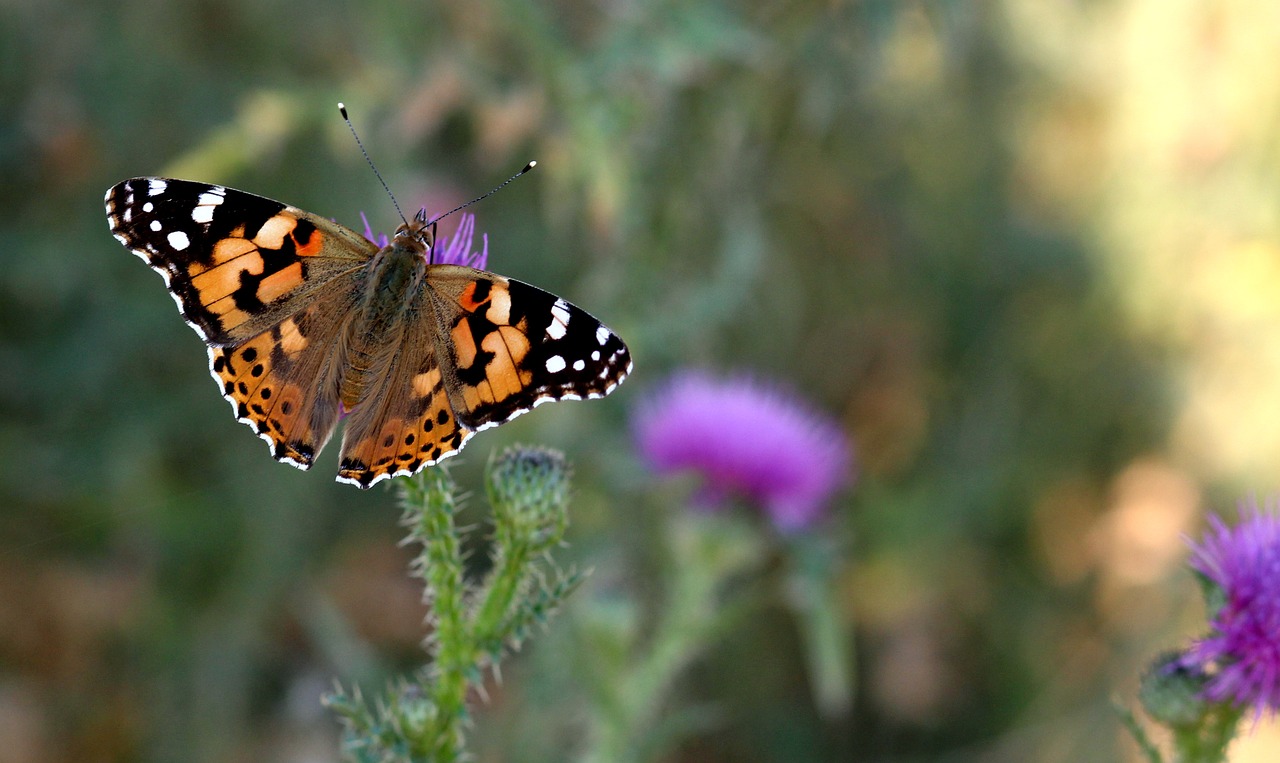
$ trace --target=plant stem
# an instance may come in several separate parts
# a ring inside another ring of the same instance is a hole
[[[425,723],[409,739],[414,755],[430,761],[453,761],[459,757],[462,747],[462,723],[466,715],[465,701],[469,675],[475,662],[464,609],[462,560],[454,521],[455,507],[453,482],[442,468],[425,472],[420,487],[410,479],[406,485],[407,499],[413,502],[411,518],[417,522],[411,529],[413,537],[424,545],[416,563],[419,572],[428,584],[435,630],[431,638],[432,666],[429,696],[434,710],[425,717]]]
[[[499,559],[490,579],[490,584],[482,604],[474,619],[475,627],[474,639],[477,644],[500,643],[505,636],[508,614],[524,580],[527,557],[523,544],[517,544]]]

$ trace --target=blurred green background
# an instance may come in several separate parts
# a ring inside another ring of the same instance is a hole
[[[453,469],[473,489],[490,451],[518,440],[562,448],[577,467],[569,559],[598,570],[589,585],[654,597],[652,529],[680,509],[641,468],[627,435],[627,411],[672,368],[745,369],[790,383],[840,419],[859,447],[860,483],[833,508],[843,545],[841,615],[857,631],[858,694],[848,716],[826,717],[814,708],[793,623],[768,607],[697,662],[674,689],[683,702],[715,708],[714,720],[679,744],[664,761],[1059,761],[1136,759],[1108,705],[1113,695],[1131,703],[1137,673],[1156,650],[1181,644],[1204,623],[1181,542],[1209,508],[1232,514],[1237,495],[1275,491],[1280,435],[1280,147],[1280,6],[1242,0],[1137,0],[958,2],[473,2],[456,4],[10,0],[0,13],[0,761],[336,761],[337,725],[317,702],[336,677],[374,687],[418,661],[423,609],[406,570],[393,491],[335,485],[333,446],[307,475],[277,464],[217,395],[198,338],[181,322],[158,277],[110,238],[101,202],[107,187],[132,175],[165,174],[233,185],[357,226],[363,209],[379,231],[394,228],[394,212],[335,112],[342,99],[403,206],[441,206],[482,192],[536,157],[539,170],[473,209],[491,244],[490,268],[561,294],[599,316],[631,344],[638,369],[608,401],[551,406],[475,439]],[[481,761],[568,758],[583,709],[564,673],[568,613],[518,656],[476,711],[472,735]],[[1234,761],[1277,759],[1280,733],[1266,720],[1235,748]]]

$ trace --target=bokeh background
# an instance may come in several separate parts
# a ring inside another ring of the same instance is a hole
[[[646,474],[628,436],[628,411],[674,368],[742,369],[787,383],[839,419],[858,446],[859,483],[831,506],[841,546],[839,616],[855,631],[858,684],[851,712],[833,717],[816,711],[793,622],[766,606],[691,665],[672,695],[715,712],[661,761],[1134,761],[1110,701],[1132,702],[1137,673],[1158,650],[1183,644],[1204,625],[1182,542],[1212,509],[1232,516],[1239,496],[1276,490],[1280,443],[1280,6],[1247,0],[624,2],[343,3],[8,0],[0,15],[0,761],[336,761],[337,724],[317,703],[335,678],[373,688],[419,661],[423,611],[401,547],[394,490],[359,491],[332,483],[332,448],[308,475],[276,464],[216,393],[200,345],[153,274],[108,235],[101,197],[122,178],[163,173],[245,188],[357,226],[364,210],[379,230],[394,228],[395,213],[335,112],[343,99],[402,205],[440,207],[482,192],[536,157],[539,170],[475,208],[495,270],[562,294],[605,320],[631,344],[638,370],[605,402],[552,405],[474,440],[452,471],[474,490],[489,452],[516,441],[562,448],[577,467],[569,560],[602,571],[591,584],[654,601],[654,530],[681,510],[680,491]],[[517,656],[473,717],[481,760],[566,760],[583,712],[564,663],[574,606]],[[1264,719],[1234,748],[1233,761],[1277,760],[1280,734]]]

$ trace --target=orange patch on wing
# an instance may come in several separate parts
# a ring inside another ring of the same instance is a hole
[[[277,250],[282,248],[285,236],[290,234],[297,225],[297,219],[291,215],[280,213],[267,220],[262,226],[252,240],[260,247]]]
[[[216,300],[205,305],[210,312],[219,317],[219,321],[223,329],[227,330],[248,320],[250,316],[245,312],[237,307],[232,297],[228,296]]]
[[[264,303],[269,303],[299,286],[303,283],[303,273],[302,263],[298,261],[264,278],[260,283],[257,290],[257,298]]]
[[[239,257],[252,252],[256,252],[257,248],[252,242],[242,238],[225,238],[216,242],[211,253],[211,262],[207,265],[198,261],[192,261],[187,268],[188,275],[193,278],[218,267]]]
[[[295,244],[295,250],[298,255],[303,256],[315,256],[320,254],[323,249],[324,237],[318,230],[312,228],[308,238],[304,241],[298,239],[296,235],[297,231],[296,228],[290,234]]]
[[[509,325],[511,304],[509,290],[495,285],[492,289],[490,295],[490,304],[487,311],[486,316],[492,323],[501,326]]]
[[[464,320],[455,325],[451,333],[459,367],[470,367],[474,362],[477,352],[475,341],[469,326]]]
[[[219,266],[244,255],[257,252],[258,247],[253,242],[243,238],[224,238],[215,243],[212,254],[213,267]],[[256,259],[261,260],[260,255]]]
[[[250,320],[250,315],[242,310],[236,309],[223,315],[221,321],[224,330],[229,330]]]
[[[201,301],[206,304],[222,299],[240,287],[241,272],[248,272],[256,276],[263,271],[264,263],[256,247],[239,256],[241,260],[233,264],[219,264],[192,277],[192,284],[200,294]]]
[[[415,375],[412,384],[413,391],[419,397],[427,397],[431,395],[441,380],[441,373],[438,369],[434,368],[426,372]]]
[[[500,335],[514,363],[519,365],[527,355],[531,347],[528,337],[520,331],[507,326],[501,326],[496,333]]]
[[[490,367],[487,374],[488,381],[497,399],[501,400],[519,392],[522,388],[515,371],[510,365],[506,365],[497,369]]]
[[[520,387],[518,377],[509,352],[508,346],[499,332],[495,331],[486,336],[481,344],[482,348],[491,353],[495,356],[485,369],[491,393],[497,400],[502,400],[519,391]]]
[[[288,355],[292,356],[304,349],[307,345],[308,341],[306,337],[301,334],[295,321],[291,317],[280,324],[280,345],[282,350]]]
[[[463,309],[469,312],[474,312],[489,299],[476,302],[475,297],[476,283],[472,282],[465,287],[459,298],[459,302]]]

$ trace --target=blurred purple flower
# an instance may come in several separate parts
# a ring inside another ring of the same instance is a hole
[[[475,229],[475,216],[464,212],[460,216],[460,220],[457,228],[452,236],[441,235],[432,248],[433,256],[431,261],[435,264],[447,264],[462,265],[482,270],[486,269],[488,256],[487,241],[487,234],[482,234],[483,246],[482,251],[471,252]],[[384,233],[375,235],[365,215],[361,212],[361,217],[365,226],[364,237],[380,246],[386,246],[389,241],[388,235]]]
[[[1211,528],[1199,544],[1192,543],[1191,567],[1203,574],[1222,591],[1223,605],[1212,617],[1210,635],[1194,644],[1184,662],[1204,667],[1210,676],[1203,695],[1212,702],[1231,701],[1238,705],[1255,707],[1258,715],[1265,709],[1274,713],[1280,710],[1280,520],[1277,500],[1268,501],[1265,512],[1253,499],[1241,504],[1241,521],[1233,528],[1228,528],[1217,515],[1209,518]]]
[[[823,515],[835,491],[852,480],[852,449],[846,436],[835,422],[786,391],[742,375],[720,379],[701,372],[686,371],[673,376],[639,405],[633,415],[633,431],[639,450],[656,471],[664,474],[688,469],[700,474],[704,482],[699,502],[715,506],[731,496],[741,496],[759,504],[778,528],[787,531],[807,528]]]

